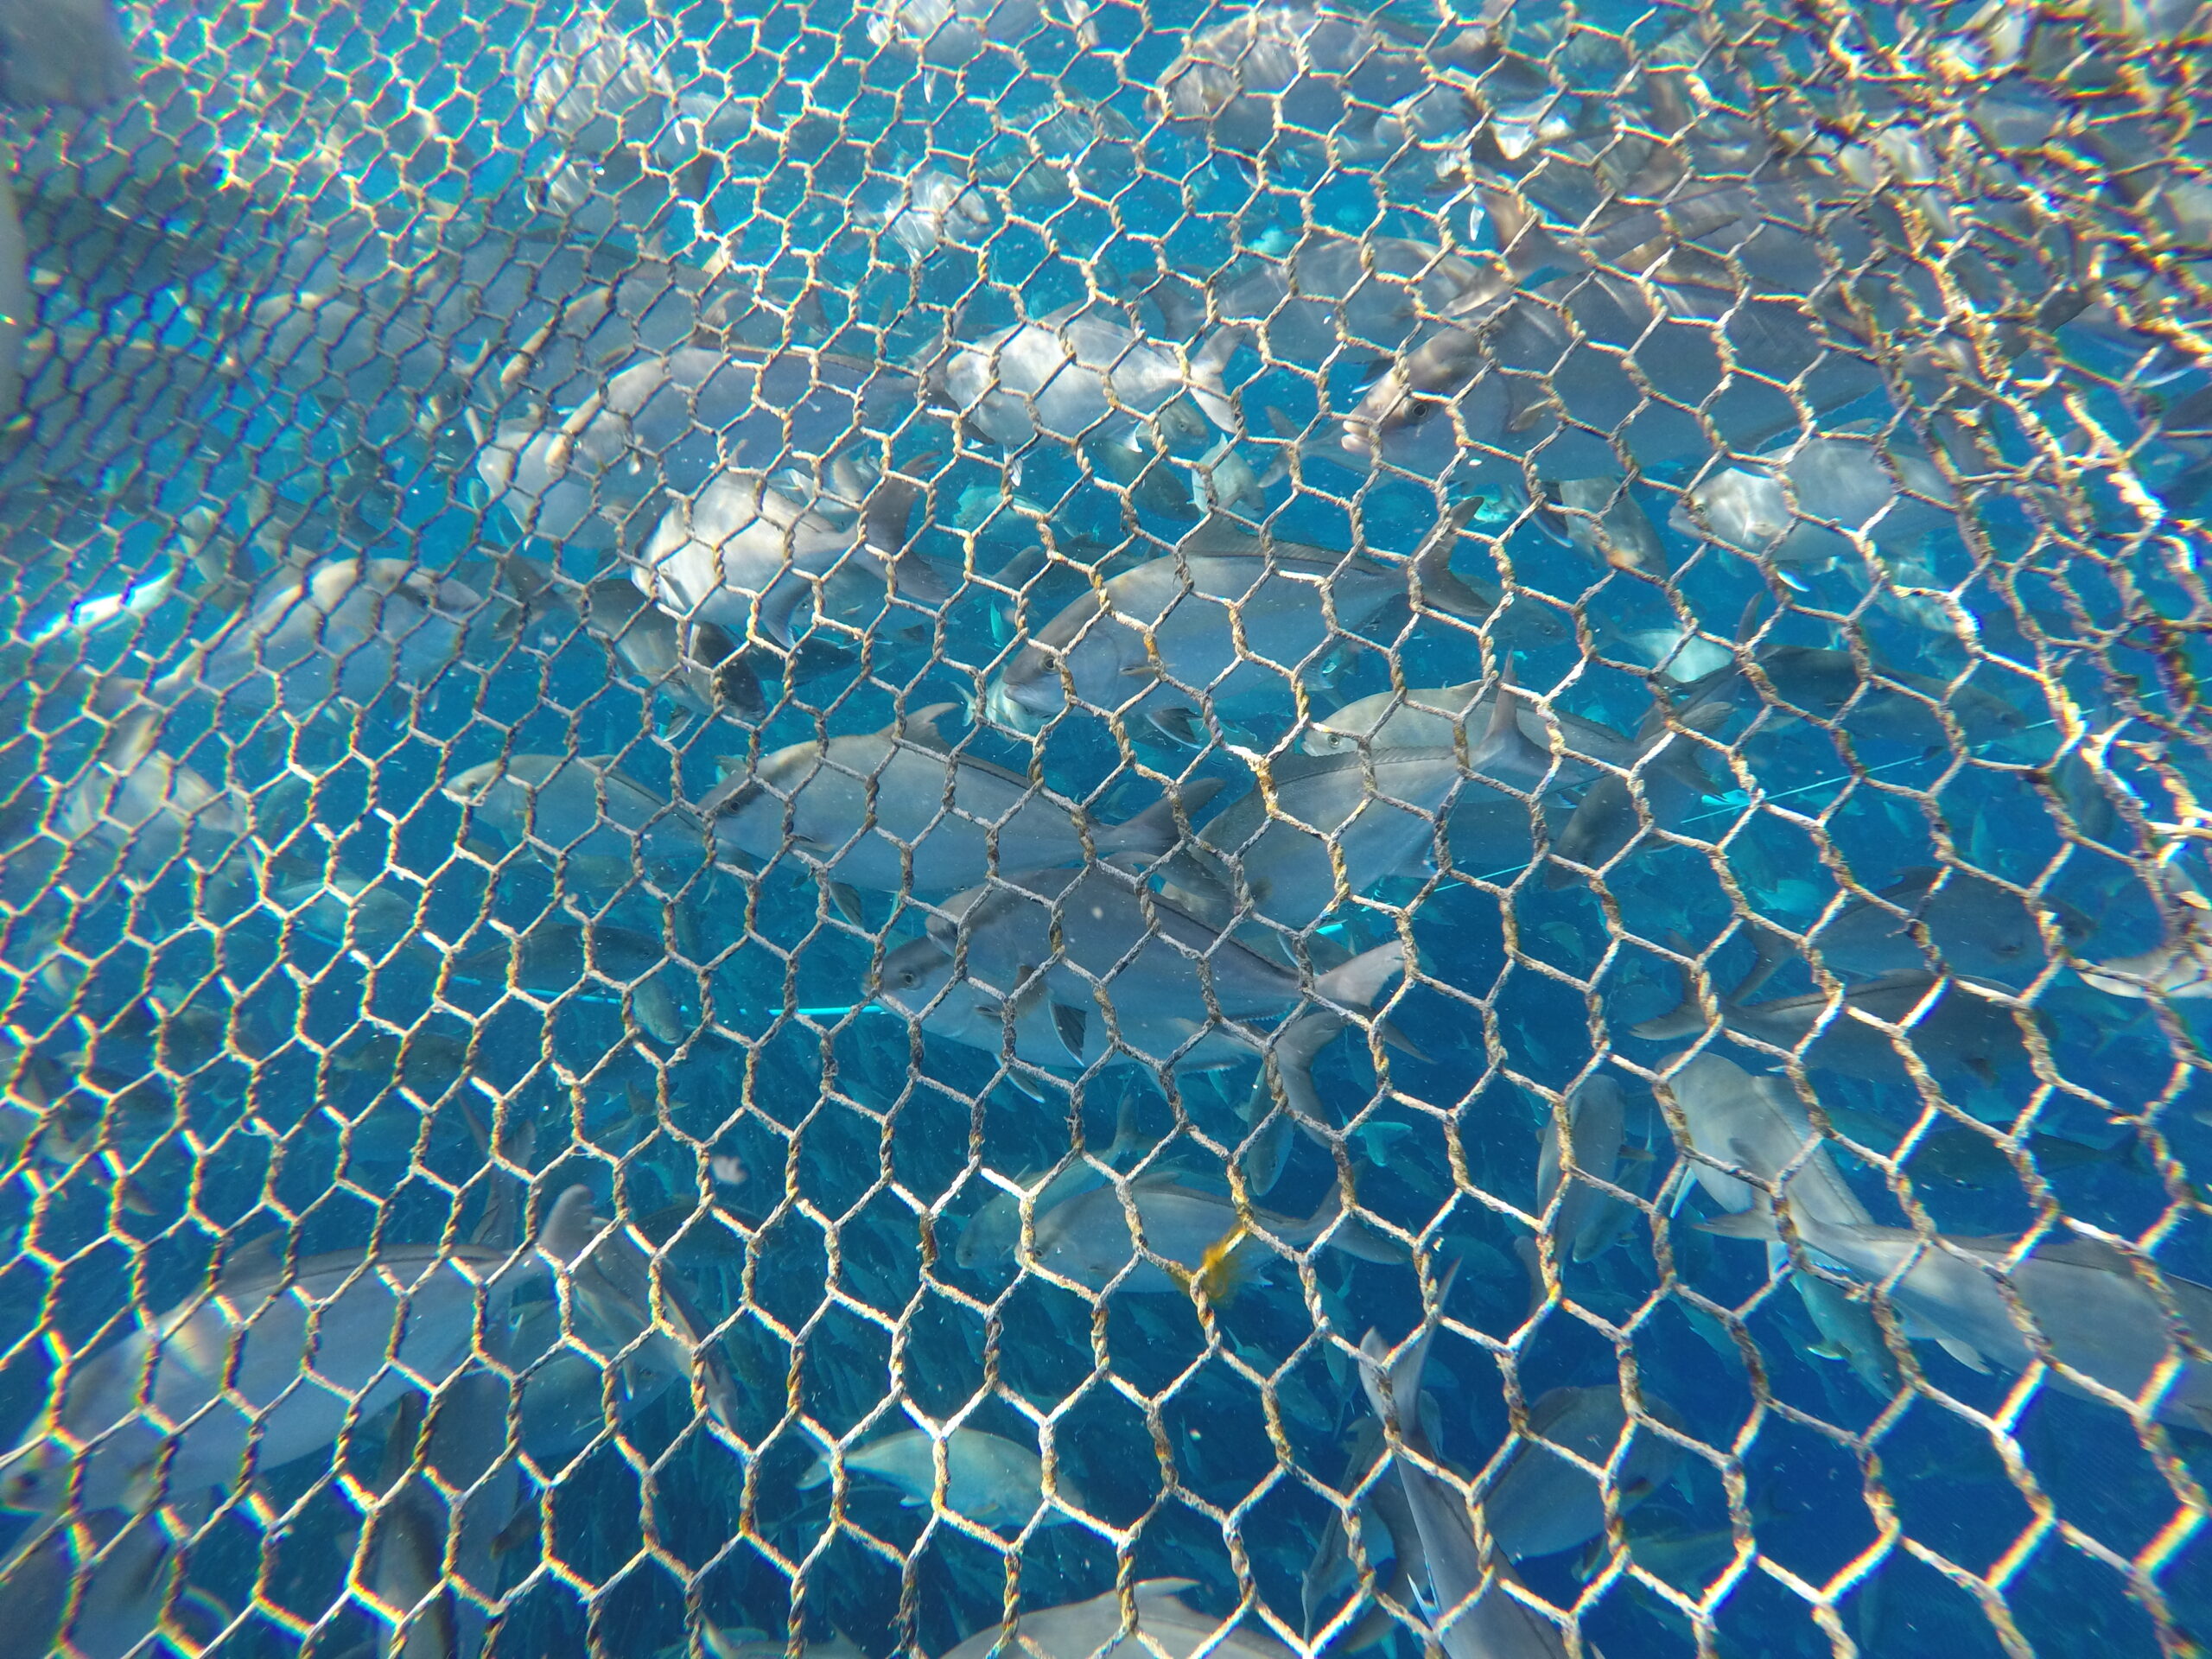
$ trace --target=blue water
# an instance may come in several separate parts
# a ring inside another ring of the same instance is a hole
[[[1300,1579],[1363,1470],[1357,1356],[1436,1313],[1434,1455],[1472,1479],[1557,1387],[1633,1383],[1641,1442],[1682,1452],[1656,1491],[1618,1492],[1604,1539],[1517,1565],[1527,1591],[1578,1618],[1583,1651],[2040,1656],[2185,1651],[2205,1625],[2202,1427],[1974,1370],[1922,1335],[1897,1384],[1869,1388],[1819,1336],[1765,1253],[1692,1224],[1715,1210],[1656,1077],[1697,1038],[1638,1037],[1683,995],[1678,960],[1724,997],[1755,956],[1748,916],[1794,930],[1927,866],[2005,882],[2043,925],[2000,968],[1940,961],[2019,1001],[2031,1058],[2017,1040],[1986,1065],[1935,1044],[1904,1066],[1800,1068],[1857,1152],[1830,1150],[1874,1220],[1959,1238],[2080,1223],[2210,1284],[2199,1002],[2114,995],[2075,969],[2139,956],[2202,879],[2202,136],[2177,111],[2206,27],[2173,10],[2040,18],[2024,40],[1965,6],[1718,16],[1728,46],[1695,37],[1700,11],[1514,11],[1485,56],[1408,8],[1385,14],[1353,86],[1254,146],[1150,98],[1199,33],[1238,14],[1121,5],[926,62],[863,13],[154,6],[127,19],[137,90],[108,109],[7,111],[27,232],[26,391],[0,441],[0,1063],[11,1069],[9,1174],[0,1186],[0,1438],[33,1434],[87,1356],[189,1300],[213,1262],[267,1236],[294,1259],[397,1245],[516,1247],[569,1186],[652,1255],[708,1383],[612,1363],[565,1433],[499,1406],[509,1439],[477,1589],[446,1598],[404,1651],[423,1655],[713,1653],[747,1631],[937,1656],[1023,1611],[1138,1581],[1318,1652]],[[1263,1203],[1304,1218],[1336,1189],[1406,1250],[1406,1262],[1321,1249],[1249,1282],[1109,1296],[1057,1281],[976,1217],[1087,1148],[1224,1191],[1255,1070],[1011,1065],[868,1001],[887,950],[924,935],[943,893],[861,892],[851,915],[809,877],[836,849],[715,857],[688,806],[794,744],[874,732],[935,703],[964,749],[1118,823],[1157,797],[1219,779],[1224,802],[1333,709],[1379,691],[1495,680],[1630,744],[1699,672],[1660,676],[1648,636],[1696,629],[1700,671],[1822,650],[1859,688],[1796,720],[1740,667],[1706,690],[1730,703],[1678,722],[1695,786],[1640,770],[1652,831],[1595,880],[1535,854],[1348,872],[1310,946],[1338,957],[1398,939],[1417,968],[1387,1005],[1394,1046],[1340,1039],[1313,1065],[1337,1146],[1309,1137]],[[1228,507],[1276,539],[1374,555],[1393,571],[1462,506],[1452,563],[1503,603],[1486,624],[1403,606],[1333,626],[1267,705],[1202,718],[1198,746],[1079,708],[1038,737],[988,717],[1024,639],[1101,580],[1167,556],[1230,445],[1255,481]],[[0,1652],[384,1652],[393,1629],[370,1592],[399,1545],[361,1541],[409,1409],[365,1408],[321,1449],[222,1490],[161,1489],[169,1535],[133,1600],[89,1556],[124,1511],[63,1501],[10,1534]],[[1510,278],[1486,303],[1306,358],[1263,332],[1225,356],[1230,430],[1188,400],[1017,456],[957,423],[931,362],[1024,320],[1086,302],[1185,360],[1229,317],[1235,286],[1301,237],[1366,238],[1381,283],[1388,238]],[[733,629],[763,703],[695,717],[580,623],[571,609],[518,613],[517,556],[575,585],[639,569],[639,548],[726,461],[805,500],[855,454],[924,480],[900,589],[855,555],[798,610],[799,639]],[[802,1484],[827,1445],[952,1423],[1046,1447],[1069,1503],[1018,1529],[918,1507],[860,1474]],[[1568,1090],[1603,1075],[1624,1090],[1625,1227],[1531,1306],[1540,1135]],[[658,809],[530,840],[447,792],[467,769],[518,755],[604,757]],[[1732,545],[1700,490],[1840,434],[1867,455],[1884,510],[1853,540],[1806,487],[1782,529]],[[1488,392],[1469,369],[1370,467],[1340,442],[1402,348],[1491,328]],[[1687,316],[1755,355],[1761,307],[1819,344],[1698,388],[1632,365]],[[563,464],[596,466],[607,517],[550,531],[485,457],[559,434]],[[565,27],[642,79],[550,126],[517,68]],[[1591,256],[1627,292],[1674,310],[1622,340],[1567,302],[1561,262],[1635,213],[1643,240]],[[1653,550],[1612,564],[1576,545],[1560,487],[1605,473]],[[617,384],[717,355],[756,377],[604,418]],[[302,573],[403,562],[320,628],[279,595]],[[1704,123],[1686,181],[1624,160],[1686,97]],[[887,228],[933,169],[975,206],[904,246]],[[1513,180],[1567,252],[1519,245],[1468,177]],[[1426,62],[1449,115],[1390,102]],[[72,1569],[124,1611],[64,1613]],[[1700,432],[1688,447],[1641,442],[1664,419]],[[1713,1039],[1755,1073],[1783,1053]],[[1380,1638],[1402,1656],[1423,1637],[1402,1623]]]

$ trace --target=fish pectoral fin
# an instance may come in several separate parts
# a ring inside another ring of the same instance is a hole
[[[1932,1339],[1951,1357],[1975,1372],[1985,1375],[1990,1374],[1991,1368],[1972,1344],[1956,1338],[1936,1333]]]
[[[842,918],[856,926],[863,925],[864,912],[861,896],[857,889],[849,883],[826,880],[822,884],[823,890]]]
[[[1055,1001],[1051,1006],[1055,1029],[1067,1053],[1079,1065],[1084,1065],[1087,1031],[1087,1013],[1084,1009]]]
[[[1198,726],[1195,711],[1185,707],[1177,706],[1147,712],[1146,720],[1158,734],[1181,747],[1194,748],[1204,747]]]

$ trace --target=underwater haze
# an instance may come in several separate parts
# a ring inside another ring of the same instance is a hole
[[[2206,513],[2212,499],[2212,9],[2192,1],[882,0],[802,4],[0,1],[0,1659],[2113,1659],[2212,1642],[2212,898]]]

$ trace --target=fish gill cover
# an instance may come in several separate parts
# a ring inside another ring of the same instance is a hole
[[[2212,1637],[2212,1119],[2203,506],[2212,481],[2212,14],[2188,0],[1923,4],[945,0],[715,7],[0,2],[0,1657],[1135,1656],[2185,1655]]]

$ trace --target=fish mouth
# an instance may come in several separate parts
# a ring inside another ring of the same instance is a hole
[[[1021,701],[1020,691],[1001,679],[992,685],[984,702],[983,715],[990,722],[1023,735],[1034,735],[1042,729],[1046,716]]]

